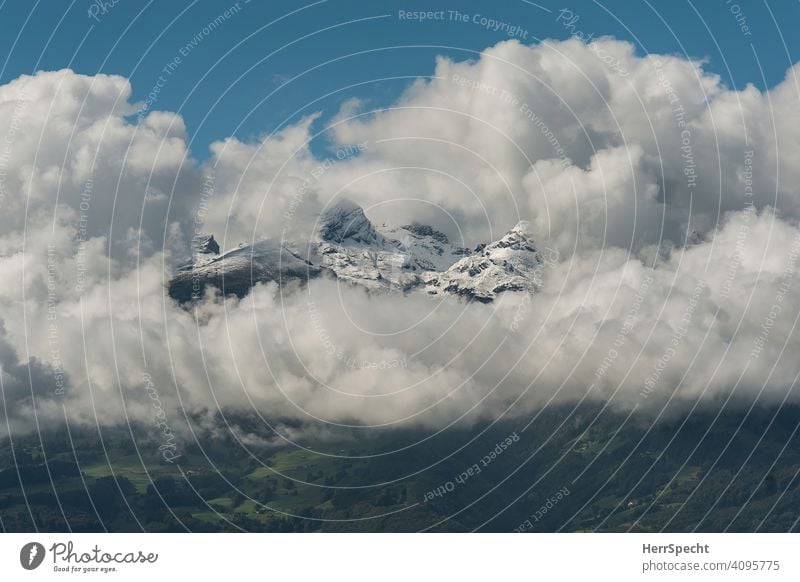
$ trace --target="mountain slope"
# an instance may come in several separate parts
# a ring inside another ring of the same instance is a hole
[[[482,302],[490,302],[497,298],[497,294],[508,291],[519,291],[532,293],[538,290],[537,269],[542,265],[542,260],[530,236],[528,223],[521,222],[500,239],[477,250],[461,259],[442,273],[430,273],[423,276],[426,291],[432,295],[447,293],[462,296]]]
[[[168,292],[170,296],[180,302],[186,302],[201,298],[208,286],[218,288],[224,295],[235,295],[243,298],[254,285],[260,282],[277,282],[281,284],[296,283],[304,283],[322,273],[320,268],[299,256],[284,246],[268,239],[251,245],[244,245],[209,260],[207,259],[188,270],[181,272],[170,281]]]
[[[307,260],[283,245],[270,241],[260,241],[211,258],[217,248],[213,236],[205,240],[203,254],[196,254],[196,263],[180,270],[169,286],[169,295],[180,302],[201,298],[206,286],[215,286],[225,295],[232,294],[242,297],[258,282],[275,281],[283,285],[294,283],[302,284],[325,272],[342,282],[363,287],[372,292],[424,292],[431,296],[450,295],[490,303],[502,292],[533,292],[537,291],[536,271],[542,261],[531,236],[529,223],[521,222],[499,240],[469,250],[450,243],[446,235],[426,225],[415,224],[377,229],[366,216],[362,208],[348,200],[342,200],[321,214],[314,240],[302,246],[309,249]]]

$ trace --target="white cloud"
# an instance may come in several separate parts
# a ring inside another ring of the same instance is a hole
[[[212,145],[212,159],[195,169],[180,116],[153,111],[136,125],[129,82],[117,76],[85,77],[66,70],[23,77],[0,88],[0,138],[7,136],[8,154],[0,159],[0,306],[4,322],[0,344],[6,412],[16,429],[30,428],[31,384],[39,414],[55,422],[67,415],[76,422],[152,420],[152,403],[143,379],[148,373],[168,418],[178,426],[186,413],[203,416],[218,410],[256,410],[271,420],[301,420],[316,428],[338,424],[443,426],[459,417],[491,419],[502,413],[525,415],[552,400],[573,400],[587,393],[623,408],[659,406],[669,399],[682,404],[728,397],[781,399],[795,378],[790,355],[800,348],[793,323],[800,307],[800,283],[795,278],[799,234],[797,101],[796,68],[771,92],[729,90],[700,63],[664,55],[637,56],[627,44],[604,38],[588,46],[573,40],[529,47],[512,40],[489,48],[475,60],[457,63],[439,58],[434,81],[416,81],[388,111],[369,112],[367,102],[348,102],[326,134],[332,142],[329,160],[313,154],[307,143],[323,128],[316,114],[252,144],[230,139]],[[208,298],[194,314],[165,299],[165,284],[175,263],[185,257],[194,229],[212,232],[225,247],[264,237],[306,238],[321,206],[344,194],[363,204],[375,222],[428,222],[469,245],[497,237],[521,219],[532,220],[541,246],[557,247],[561,261],[545,269],[543,290],[531,299],[507,294],[494,305],[468,305],[452,300],[376,295],[319,280],[300,293],[283,294],[272,285],[260,286],[243,300]],[[66,377],[66,394],[55,393],[58,374]],[[613,55],[618,67],[606,67],[599,55]]]

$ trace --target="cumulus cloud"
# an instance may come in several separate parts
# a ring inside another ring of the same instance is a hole
[[[514,40],[501,43],[466,61],[437,60],[434,79],[414,82],[390,108],[372,112],[368,102],[349,101],[326,126],[317,114],[250,143],[231,138],[211,145],[211,158],[201,165],[192,158],[181,116],[163,111],[139,116],[126,78],[61,71],[24,76],[0,88],[0,286],[3,411],[13,430],[35,430],[31,414],[51,422],[153,422],[154,410],[175,426],[225,411],[257,413],[272,425],[299,422],[314,430],[413,424],[433,428],[509,415],[523,417],[548,403],[594,399],[622,408],[654,411],[730,399],[775,402],[792,395],[800,293],[795,271],[800,249],[798,192],[797,68],[768,92],[729,89],[700,62],[663,55],[638,56],[628,43],[603,38],[588,45],[574,40],[526,46]],[[375,223],[430,223],[464,246],[497,238],[521,219],[529,220],[546,260],[541,291],[532,297],[509,293],[490,306],[422,296],[375,295],[324,279],[292,292],[261,284],[242,300],[210,294],[190,310],[175,304],[165,294],[165,283],[189,253],[193,235],[211,231],[225,248],[264,238],[306,240],[321,209],[344,196],[359,202]]]

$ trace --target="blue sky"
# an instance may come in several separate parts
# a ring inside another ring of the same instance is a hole
[[[458,60],[476,57],[475,52],[509,37],[503,30],[493,31],[479,24],[482,17],[519,27],[528,43],[545,38],[567,38],[571,32],[557,18],[561,9],[570,9],[575,29],[595,36],[610,35],[633,42],[639,52],[675,53],[710,59],[707,68],[721,75],[728,85],[739,88],[750,82],[762,88],[779,82],[790,64],[800,59],[800,42],[793,29],[800,20],[800,1],[770,2],[761,0],[639,1],[542,0],[535,3],[526,0],[482,1],[369,1],[337,0],[251,1],[207,0],[176,2],[161,0],[84,0],[64,1],[0,0],[0,82],[7,82],[21,74],[69,67],[83,74],[112,73],[131,78],[135,100],[144,100],[163,78],[154,108],[181,112],[186,121],[196,157],[206,158],[208,143],[232,135],[248,140],[318,109],[332,115],[343,100],[357,95],[376,107],[392,102],[411,78],[433,73],[435,55],[444,54]],[[400,11],[445,10],[444,19],[422,22],[400,19]],[[207,35],[202,30],[222,15],[215,29]],[[451,17],[450,9],[467,16],[466,23]],[[178,64],[165,75],[164,66]]]

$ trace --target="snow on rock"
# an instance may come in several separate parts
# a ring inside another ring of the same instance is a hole
[[[219,255],[220,249],[219,245],[213,235],[199,234],[192,242],[193,250],[195,254],[206,255]]]
[[[474,252],[458,261],[444,272],[427,274],[423,276],[426,292],[431,295],[451,294],[483,302],[492,302],[501,292],[512,291],[522,291],[532,293],[538,289],[538,282],[535,277],[536,269],[542,264],[542,260],[530,236],[530,223],[521,222],[499,240],[486,245],[480,245]]]
[[[218,288],[224,296],[233,295],[244,297],[254,285],[260,282],[277,282],[282,285],[302,283],[320,275],[322,271],[318,266],[312,264],[285,247],[271,240],[264,240],[251,245],[243,245],[210,260],[196,265],[190,270],[179,273],[169,284],[169,295],[180,302],[186,302],[202,298],[205,290],[208,286]]]
[[[345,244],[349,242],[360,243],[368,245],[381,245],[382,237],[378,234],[369,220],[365,215],[362,208],[349,200],[343,199],[324,212],[320,220],[320,227],[319,232],[321,240],[335,244]]]
[[[170,282],[169,295],[182,302],[201,297],[206,286],[216,286],[225,295],[234,294],[242,298],[257,282],[276,281],[283,285],[294,282],[303,284],[311,278],[327,273],[346,283],[363,287],[373,292],[408,292],[423,290],[429,295],[452,295],[483,302],[491,302],[502,292],[534,292],[539,288],[534,274],[543,262],[532,239],[529,222],[521,222],[498,240],[470,250],[451,244],[446,235],[426,225],[415,224],[376,229],[359,206],[343,199],[322,214],[315,240],[311,241],[308,261],[284,245],[262,240],[215,257],[219,249],[211,235],[201,246],[209,251],[197,255],[194,264],[183,270]]]
[[[421,284],[420,274],[428,271],[448,268],[466,252],[449,244],[446,236],[428,226],[420,225],[410,225],[399,228],[383,228],[378,232],[360,207],[347,200],[341,200],[321,217],[315,256],[321,266],[332,271],[340,280],[364,286],[374,291],[410,291]]]

